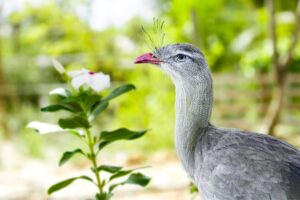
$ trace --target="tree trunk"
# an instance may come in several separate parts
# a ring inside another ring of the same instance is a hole
[[[266,73],[261,71],[259,71],[258,74],[259,87],[261,88],[260,91],[261,101],[261,105],[260,110],[262,114],[267,113],[268,109],[268,106],[272,96],[272,91],[269,90],[270,84],[269,79]]]
[[[276,82],[275,85],[275,87],[273,93],[272,99],[267,111],[265,123],[266,123],[266,128],[265,132],[269,134],[274,136],[276,127],[279,122],[284,103],[286,91],[286,86],[287,88],[286,81],[286,75],[287,73],[286,72],[282,74],[282,79],[280,82]]]
[[[286,91],[286,79],[288,72],[288,68],[293,58],[293,54],[296,46],[298,42],[300,33],[300,0],[298,0],[297,5],[295,16],[296,16],[296,25],[291,44],[284,58],[282,55],[281,57],[285,59],[280,60],[280,54],[279,56],[277,45],[276,21],[274,2],[274,0],[267,0],[267,7],[269,11],[270,17],[270,26],[269,28],[272,41],[273,51],[272,61],[272,65],[274,70],[275,79],[274,84],[274,91],[273,96],[266,115],[265,120],[266,127],[265,132],[271,135],[274,135],[276,126],[279,122],[284,102],[284,99]]]

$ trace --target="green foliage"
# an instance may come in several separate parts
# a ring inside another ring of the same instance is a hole
[[[131,131],[125,128],[122,128],[117,130],[109,132],[108,131],[104,131],[100,133],[100,140],[102,140],[99,145],[99,150],[100,150],[107,145],[115,141],[120,140],[131,140],[136,139],[143,136],[146,132],[147,131]]]
[[[150,179],[144,175],[140,173],[134,173],[130,175],[127,180],[122,183],[127,184],[133,184],[141,186],[145,186],[149,183]]]
[[[202,1],[192,0],[188,2],[180,0],[175,0],[171,2],[163,0],[160,0],[169,8],[162,11],[166,16],[167,20],[166,27],[167,34],[171,41],[184,41],[191,42],[199,46],[205,52],[209,64],[212,70],[217,71],[242,72],[247,76],[254,76],[258,73],[266,73],[270,71],[270,67],[272,53],[271,44],[268,28],[269,28],[269,14],[266,7],[254,0],[248,0],[236,1],[232,0],[226,1],[220,1],[216,0],[208,1]],[[296,1],[290,1],[288,5],[284,0],[277,1],[277,12],[278,40],[281,51],[286,51],[286,48],[292,39],[291,34],[295,26],[295,20],[292,15],[296,8]]]
[[[131,174],[125,181],[119,183],[113,184],[109,187],[109,191],[110,193],[118,186],[126,184],[132,184],[142,186],[144,187],[145,186],[149,183],[150,179],[146,176],[140,173],[135,173]],[[129,171],[123,171],[125,172],[121,175],[126,175],[128,174],[127,172]],[[121,174],[120,172],[119,175]],[[115,176],[114,178],[116,178]]]
[[[98,167],[97,170],[99,171],[103,171],[114,174],[117,172],[118,172],[124,167],[116,166],[106,165],[102,165]]]
[[[128,92],[132,90],[136,89],[134,85],[130,84],[127,84],[123,85],[117,88],[111,92],[108,96],[103,99],[103,100],[107,101],[112,100],[112,99],[117,97],[123,94],[124,93]]]
[[[58,123],[61,128],[66,129],[83,128],[89,128],[90,126],[89,122],[88,121],[88,120],[83,117],[79,116],[75,116],[70,118],[59,119]]]
[[[61,110],[65,110],[71,112],[76,112],[71,108],[67,107],[63,105],[59,105],[59,104],[57,105],[52,105],[45,107],[41,108],[41,111],[44,112],[55,112]]]
[[[118,171],[111,176],[110,175],[109,181],[111,181],[115,179],[120,178],[129,174],[133,171],[131,170],[120,170]]]
[[[72,151],[68,151],[64,152],[59,162],[59,166],[61,166],[67,162],[77,154],[81,154],[90,161],[92,166],[91,169],[95,176],[95,182],[91,177],[85,176],[74,177],[57,183],[50,187],[47,194],[51,194],[64,188],[79,179],[84,179],[93,183],[99,190],[96,199],[103,200],[109,200],[113,195],[113,190],[117,187],[126,184],[133,184],[141,186],[145,186],[149,183],[150,178],[140,173],[133,173],[138,169],[122,170],[124,167],[107,165],[98,165],[97,161],[97,157],[102,149],[111,143],[121,140],[133,140],[142,137],[147,131],[132,131],[126,128],[122,128],[112,131],[103,131],[98,135],[96,135],[91,132],[92,122],[97,117],[108,107],[110,101],[123,94],[124,94],[136,88],[131,84],[125,84],[117,88],[102,98],[98,91],[94,91],[92,88],[93,81],[89,82],[89,78],[95,77],[87,72],[89,77],[84,76],[84,78],[81,77],[80,81],[81,85],[78,90],[75,89],[73,83],[76,79],[63,74],[63,77],[69,85],[71,89],[69,90],[59,88],[50,92],[50,95],[57,95],[59,98],[59,103],[47,106],[41,109],[42,112],[57,112],[63,110],[69,111],[68,113],[68,117],[61,118],[57,121],[59,126],[42,122],[36,122],[36,121],[29,123],[28,127],[33,129],[42,134],[54,132],[66,132],[74,135],[87,145],[88,149],[78,148]],[[128,176],[126,180],[118,183],[111,183],[111,181]],[[101,178],[100,174],[104,172],[111,174],[108,179]],[[97,81],[104,81],[99,78]],[[107,192],[104,188],[107,187]]]
[[[193,194],[194,193],[198,193],[198,189],[196,185],[192,183],[190,185],[190,193]]]
[[[76,149],[76,150],[64,152],[62,157],[59,162],[59,166],[62,166],[64,164],[76,154],[80,154],[85,155],[85,153],[80,149]]]
[[[100,101],[102,102],[98,102],[92,110],[91,113],[89,120],[90,121],[94,120],[96,117],[98,115],[108,107],[109,103],[108,101]]]
[[[108,107],[109,103],[109,101],[131,90],[136,89],[134,88],[136,87],[131,84],[126,84],[117,88],[111,93],[107,96],[101,101],[99,101],[95,104],[93,106],[90,112],[91,112],[89,119],[91,121],[96,118],[97,114],[98,115],[104,110]]]
[[[51,194],[62,189],[66,187],[72,183],[76,180],[81,179],[89,181],[95,184],[93,180],[90,177],[86,176],[80,176],[78,177],[70,178],[57,183],[51,186],[48,190],[48,194]]]

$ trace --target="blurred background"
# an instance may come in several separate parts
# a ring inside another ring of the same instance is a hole
[[[109,74],[113,81],[113,87],[126,83],[133,83],[138,89],[115,100],[97,122],[100,129],[114,129],[120,127],[127,127],[133,129],[150,129],[146,136],[133,142],[123,142],[115,144],[102,154],[102,162],[130,166],[151,165],[152,167],[143,171],[153,178],[147,190],[136,187],[125,187],[117,191],[115,199],[129,200],[162,199],[198,199],[189,190],[189,180],[177,159],[173,142],[174,114],[174,89],[170,79],[157,68],[148,65],[134,66],[133,61],[141,53],[150,51],[148,37],[142,30],[142,25],[156,42],[161,34],[154,30],[153,17],[164,22],[164,44],[179,42],[188,42],[199,46],[206,56],[213,74],[215,102],[211,121],[217,126],[234,127],[246,130],[268,133],[300,147],[300,48],[297,37],[300,27],[300,14],[295,14],[298,0],[227,0],[223,1],[215,0],[206,1],[160,0],[43,0],[0,0],[0,200],[87,199],[94,191],[79,181],[73,184],[70,188],[59,192],[50,197],[46,195],[47,187],[57,181],[75,174],[89,173],[88,163],[78,157],[65,166],[58,168],[57,163],[63,151],[73,149],[80,144],[71,136],[60,134],[44,135],[42,136],[24,127],[32,120],[55,122],[57,116],[40,112],[39,108],[49,103],[48,92],[62,84],[62,80],[52,66],[50,57],[55,57],[68,69],[79,69],[83,67]]]

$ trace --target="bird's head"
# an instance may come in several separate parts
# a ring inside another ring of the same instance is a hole
[[[135,64],[148,63],[160,66],[175,82],[179,80],[198,80],[201,76],[209,74],[207,64],[204,56],[202,52],[198,48],[193,45],[184,43],[178,43],[176,44],[172,44],[162,47],[158,49],[153,52],[144,54],[136,58]]]

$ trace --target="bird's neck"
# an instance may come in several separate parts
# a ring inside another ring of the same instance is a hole
[[[211,78],[209,75],[205,80],[193,81],[188,80],[180,81],[175,81],[176,93],[176,116],[175,139],[175,143],[178,154],[182,162],[184,167],[188,173],[192,176],[194,168],[194,163],[195,147],[206,127],[208,126],[211,113],[212,105],[212,85]]]

